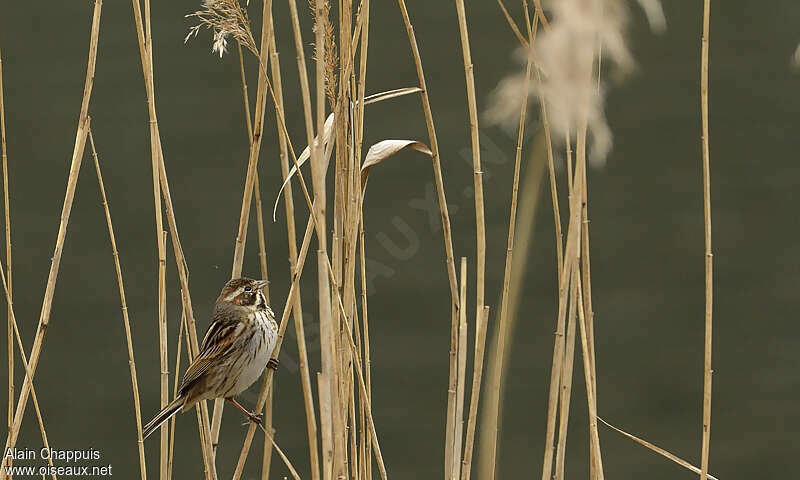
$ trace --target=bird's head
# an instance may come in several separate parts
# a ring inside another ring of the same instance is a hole
[[[256,280],[242,277],[228,281],[222,290],[217,300],[217,303],[226,303],[250,309],[263,309],[267,307],[265,295],[262,290],[269,282],[266,280]]]

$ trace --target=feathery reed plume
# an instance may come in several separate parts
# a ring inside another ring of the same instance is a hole
[[[238,0],[204,0],[201,9],[186,15],[186,18],[195,18],[199,23],[191,27],[184,40],[185,43],[192,37],[196,37],[201,29],[209,29],[213,32],[212,53],[219,53],[220,59],[227,51],[227,37],[230,36],[258,57],[258,50],[250,28],[250,21],[246,10],[241,5]]]
[[[577,132],[581,122],[586,121],[592,141],[591,159],[595,165],[602,165],[612,145],[612,135],[604,114],[604,88],[598,88],[594,80],[597,76],[598,55],[600,50],[615,67],[615,74],[623,75],[634,69],[634,60],[626,44],[624,35],[627,23],[627,6],[622,0],[563,0],[550,3],[552,18],[549,27],[525,53],[533,56],[542,73],[542,79],[526,90],[523,74],[519,73],[503,79],[493,93],[491,105],[486,114],[487,119],[494,124],[506,124],[517,119],[519,99],[534,94],[547,103],[554,134],[563,139],[571,132]],[[662,29],[665,23],[658,0],[641,0],[642,5],[654,30]]]

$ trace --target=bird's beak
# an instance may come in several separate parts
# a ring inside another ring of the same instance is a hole
[[[270,282],[267,280],[260,280],[256,282],[256,289],[259,290],[260,290],[267,286]]]

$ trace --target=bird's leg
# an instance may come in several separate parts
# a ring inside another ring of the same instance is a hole
[[[258,413],[251,412],[239,404],[233,397],[226,398],[226,400],[231,403],[244,413],[248,417],[250,421],[258,425],[262,425],[262,414]]]
[[[279,360],[276,358],[271,358],[267,363],[267,368],[274,370],[272,371],[277,371],[277,369],[279,365]]]

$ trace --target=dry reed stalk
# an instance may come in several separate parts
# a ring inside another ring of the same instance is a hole
[[[329,383],[327,387],[331,406],[327,407],[320,406],[320,411],[329,407],[332,414],[326,418],[322,418],[323,460],[323,478],[330,479],[343,473],[340,466],[345,457],[344,446],[339,443],[344,434],[344,426],[338,415],[342,404],[341,391],[339,387],[340,372],[336,354],[336,340],[337,330],[333,322],[331,303],[331,285],[327,278],[335,272],[331,269],[328,257],[326,218],[327,199],[325,178],[326,170],[323,155],[324,146],[320,135],[313,143],[309,143],[314,194],[314,205],[313,215],[317,233],[318,289],[321,353],[321,370],[324,378]],[[316,63],[316,132],[323,132],[325,119],[326,74],[325,49],[325,28],[317,28],[315,33]],[[318,19],[323,18],[326,0],[316,0],[314,17]],[[303,93],[305,105],[311,105],[310,92],[306,89]],[[306,119],[307,124],[311,121]]]
[[[415,63],[419,84],[421,101],[425,117],[429,138],[429,143],[432,153],[434,176],[442,222],[443,236],[445,246],[448,277],[450,283],[452,316],[457,315],[458,301],[458,294],[449,214],[443,182],[437,136],[428,94],[421,57],[412,24],[406,7],[405,0],[397,0],[403,19]]]
[[[180,372],[180,361],[182,350],[182,341],[187,323],[185,311],[182,311],[177,340],[175,365],[174,372]],[[170,418],[170,442],[169,451],[168,474],[168,480],[172,480],[174,452],[175,428],[177,415]],[[173,397],[177,397],[177,392],[180,384],[181,376],[176,373],[173,384]],[[191,349],[189,337],[187,331],[186,338],[187,352]]]
[[[13,299],[12,279],[11,232],[10,211],[8,167],[7,162],[6,130],[5,119],[3,84],[2,55],[2,50],[0,50],[0,154],[2,158],[3,179],[5,224],[6,255],[8,290],[9,304]],[[14,358],[13,325],[10,305],[7,310],[8,380],[8,411],[7,426],[10,431],[12,425],[14,413]]]
[[[158,164],[156,160],[153,164],[154,199],[156,203],[157,217],[158,275],[158,319],[157,319],[159,339],[160,381],[160,408],[164,408],[169,402],[169,380],[166,305],[166,231],[162,230],[164,224],[158,225],[162,222],[160,189],[158,183]],[[169,437],[168,426],[166,422],[160,433],[160,479],[166,480],[169,475],[168,471],[169,459]]]
[[[102,0],[95,0],[92,22],[86,79],[83,94],[75,141],[62,211],[60,216],[59,229],[49,272],[39,321],[28,364],[30,375],[26,375],[26,379],[20,392],[13,422],[9,431],[4,451],[15,447],[28,398],[32,387],[32,383],[49,323],[56,283],[58,276],[61,258],[80,169],[80,163],[84,150],[89,123],[88,108],[91,95],[96,61]],[[0,478],[6,478],[5,467],[9,458],[4,456],[0,473]]]
[[[461,478],[456,473],[461,461],[461,449],[456,447],[456,427],[458,422],[457,407],[457,395],[459,386],[463,386],[463,380],[459,374],[460,361],[464,353],[461,349],[460,340],[460,328],[461,320],[466,314],[466,300],[464,296],[467,281],[466,274],[466,257],[461,257],[460,276],[459,313],[458,318],[453,318],[451,330],[448,394],[448,401],[446,417],[445,460],[445,479],[450,480]]]
[[[32,377],[32,373],[30,369],[24,350],[22,341],[13,311],[13,304],[10,300],[10,292],[5,275],[2,270],[2,262],[0,262],[0,277],[2,277],[3,285],[6,296],[9,303],[9,309],[11,316],[12,327],[23,363],[23,368],[27,375]],[[43,444],[44,448],[50,448],[44,425],[43,417],[40,409],[35,387],[31,383],[31,394]],[[53,467],[52,458],[47,458],[50,467]],[[54,472],[52,475],[53,480],[57,480]],[[10,460],[7,466],[11,466]]]
[[[139,453],[140,472],[142,480],[146,480],[146,465],[142,435],[142,428],[141,411],[137,376],[134,355],[128,311],[121,268],[110,211],[100,167],[99,160],[95,145],[91,128],[89,128],[88,134],[104,210],[109,234],[109,238],[112,249],[119,292],[129,360],[129,364],[137,432],[137,445]]]
[[[477,417],[477,408],[478,398],[480,394],[483,365],[483,361],[486,335],[489,311],[489,306],[484,306],[482,314],[476,325],[475,350],[474,354],[472,388],[471,392],[469,413],[463,458],[461,472],[461,480],[466,480],[470,478],[472,458]]]
[[[317,425],[312,392],[302,309],[301,292],[299,284],[294,298],[293,315],[298,348],[299,365],[306,417],[310,464],[312,480],[319,480],[319,459],[317,439]],[[296,274],[298,257],[294,206],[292,186],[287,185],[284,191],[290,273],[291,277]],[[283,125],[280,119],[284,118],[282,83],[280,64],[276,47],[275,32],[272,28],[273,38],[271,42],[270,61],[270,67],[273,81],[274,99],[277,123]],[[289,171],[287,145],[287,136],[282,128],[278,126],[278,132],[282,178],[286,179]]]
[[[360,45],[357,93],[358,102],[355,107],[354,118],[354,139],[355,149],[353,154],[356,162],[360,162],[363,143],[364,115],[367,69],[370,16],[370,0],[362,0],[358,16],[358,25],[360,25]],[[359,254],[361,297],[362,334],[362,354],[366,391],[365,402],[371,406],[370,341],[369,337],[367,292],[366,285],[365,245],[362,201],[360,188],[356,190],[359,201],[357,211]],[[363,480],[371,480],[372,470],[371,437],[365,433],[367,420],[365,409],[360,407],[361,441],[362,450],[360,459],[361,463],[360,469]],[[354,285],[356,280],[353,275]]]
[[[268,30],[272,27],[272,0],[265,0],[262,9],[262,27],[260,45],[257,57],[260,65],[258,79],[253,130],[250,143],[248,163],[240,212],[239,221],[235,245],[231,278],[237,278],[241,276],[245,250],[248,225],[259,156],[263,131],[263,126],[267,100],[266,89],[266,72],[264,67],[267,60],[268,44],[271,38]],[[212,452],[215,456],[218,443],[222,417],[225,403],[223,399],[215,399],[214,404],[211,435],[212,439]]]
[[[454,462],[461,460],[461,451],[455,449],[456,405],[458,377],[459,322],[460,318],[464,312],[460,310],[464,305],[464,298],[460,296],[459,317],[451,317],[448,391],[445,433],[445,453],[444,457],[445,465],[445,479],[449,480],[453,478],[452,474],[455,467]],[[466,282],[466,278],[463,274],[465,257],[462,257],[462,263],[460,280],[462,293]]]
[[[352,154],[351,121],[347,113],[351,108],[349,71],[341,69],[337,88],[336,68],[338,64],[335,48],[334,29],[329,17],[330,11],[330,1],[323,0],[314,11],[314,33],[325,42],[323,52],[315,42],[318,75],[324,78],[324,91],[336,119],[345,119],[334,123],[335,155],[332,223],[333,229],[329,250],[332,275],[336,283],[345,289],[338,294],[345,297],[345,315],[353,318],[352,308],[354,292],[352,282],[344,283],[342,277],[344,272],[349,272],[353,264],[350,250],[353,212],[349,207],[355,203],[350,194],[353,189],[354,158]],[[338,310],[331,309],[331,347],[335,353],[334,358],[337,373],[334,378],[338,393],[332,397],[336,404],[333,417],[334,425],[334,468],[337,476],[348,475],[348,436],[353,437],[356,433],[347,428],[350,402],[354,403],[351,352],[343,347],[341,319]],[[339,1],[339,37],[344,39],[341,43],[341,54],[351,65],[350,46],[352,15],[352,0]],[[357,453],[351,451],[350,460],[357,460]],[[318,96],[317,113],[320,113]],[[319,69],[320,63],[325,69]]]
[[[160,408],[164,408],[169,402],[169,376],[167,342],[166,292],[166,239],[163,227],[163,219],[159,181],[159,153],[156,147],[158,141],[154,133],[158,128],[155,117],[151,117],[150,128],[152,177],[158,262],[158,282],[157,298],[160,372]],[[168,470],[169,458],[169,439],[168,424],[164,423],[164,427],[160,429],[160,480],[166,480],[169,475]],[[145,54],[147,58],[148,65],[152,66],[152,40],[150,20],[150,0],[144,0],[145,42]],[[154,86],[151,77],[150,82],[150,90],[154,90]],[[155,109],[154,102],[151,108]]]
[[[517,38],[521,45],[525,48],[530,48],[530,42],[524,38],[522,34],[517,26],[515,22],[509,13],[502,0],[497,0],[499,6],[509,26],[514,34]],[[529,23],[527,12],[527,0],[523,0],[523,6],[525,7],[526,13],[525,18],[527,23]]]
[[[484,197],[481,166],[478,119],[474,75],[469,39],[464,0],[456,0],[456,6],[465,72],[470,125],[473,167],[473,180],[476,220],[476,325],[479,321],[485,305],[485,265],[486,249],[485,226]],[[471,398],[470,409],[477,412],[479,396]],[[473,425],[471,434],[468,426],[467,445],[471,446],[474,436],[475,425]],[[483,361],[482,355],[479,361]]]
[[[190,360],[199,350],[199,346],[188,284],[188,269],[182,249],[175,218],[163,156],[155,107],[152,60],[148,45],[152,45],[151,36],[146,37],[143,24],[149,24],[149,3],[145,4],[147,18],[143,21],[141,9],[138,0],[132,0],[134,22],[136,30],[148,107],[149,123],[151,135],[151,149],[156,151],[159,164],[159,179],[165,207],[180,282],[182,306],[186,313],[187,325],[187,331],[191,340],[189,352]],[[204,472],[206,480],[215,480],[217,475],[213,460],[213,455],[211,447],[211,435],[208,414],[207,402],[202,401],[198,413],[198,427],[200,434],[204,465]]]
[[[583,302],[579,302],[578,313],[581,326],[582,348],[589,418],[590,452],[592,478],[604,479],[603,465],[597,423],[596,388],[592,334],[587,332],[590,320],[585,314]],[[587,127],[585,121],[579,128],[577,138],[576,165],[573,196],[580,198],[580,210],[578,214],[582,221],[581,231],[582,235],[588,238],[588,223],[586,209],[587,200],[586,195],[586,147]],[[578,293],[584,300],[589,299],[587,304],[591,306],[590,299],[585,293],[581,293],[582,287],[579,279],[578,286]],[[584,255],[584,281],[589,281],[587,266],[589,261]],[[577,269],[577,262],[581,260],[577,257],[575,269]]]
[[[552,471],[553,447],[557,409],[557,400],[562,376],[561,371],[565,346],[564,329],[568,297],[568,283],[574,274],[579,276],[579,272],[573,271],[574,259],[579,259],[580,251],[581,210],[580,206],[581,196],[575,194],[575,182],[580,182],[582,178],[580,161],[575,171],[575,177],[569,184],[569,191],[570,218],[567,236],[567,241],[560,273],[559,286],[559,299],[557,327],[553,358],[548,405],[545,452],[542,479],[548,480]],[[569,174],[572,174],[569,156],[567,160]]]
[[[594,314],[592,301],[590,247],[588,209],[588,185],[586,169],[584,170],[582,189],[582,269],[583,307],[586,315],[586,322],[589,363],[591,370],[590,374],[594,405],[593,410],[597,412],[596,401],[597,397],[596,384],[596,373],[594,331]],[[590,479],[594,480],[598,477],[595,468],[597,461],[596,457],[599,451],[599,444],[597,449],[593,448],[593,439],[591,434],[589,438],[590,460]],[[602,44],[598,47],[597,60],[597,91],[600,92],[602,87],[601,79],[602,67]],[[594,423],[596,429],[596,419],[589,417],[590,427]]]
[[[703,28],[701,44],[701,80],[700,84],[702,128],[701,134],[703,171],[704,225],[705,255],[705,319],[704,364],[703,415],[702,425],[703,429],[701,453],[701,466],[700,479],[705,480],[708,475],[712,389],[712,342],[713,280],[713,265],[711,227],[710,160],[709,143],[708,84],[710,10],[710,0],[704,0],[703,13]]]
[[[359,212],[360,219],[359,236],[360,249],[359,247],[359,265],[361,276],[362,318],[362,326],[364,342],[364,364],[366,387],[366,401],[371,406],[371,365],[368,314],[365,250],[365,243],[363,211],[360,207]],[[372,472],[371,437],[367,436],[365,440],[365,449],[363,457],[365,465],[364,469],[365,475],[364,480],[371,480],[372,476]]]
[[[597,417],[599,421],[615,431],[655,452],[693,472],[696,474],[701,474],[701,469],[691,464],[685,460],[675,455],[670,452],[651,443],[627,432],[609,423],[600,417]],[[718,480],[717,477],[707,473],[707,478],[713,480]]]
[[[466,288],[467,284],[466,280],[467,268],[466,257],[461,257],[461,275],[459,320],[458,344],[457,348],[458,352],[458,363],[456,393],[455,427],[452,466],[451,479],[456,480],[460,479],[461,455],[463,441],[464,411],[464,398],[466,385],[466,363],[468,354],[467,339]]]
[[[564,479],[564,473],[567,437],[573,376],[575,341],[578,292],[577,284],[578,275],[574,273],[571,278],[569,298],[569,306],[565,344],[565,352],[563,358],[563,364],[561,368],[558,438],[556,449],[556,464],[554,479],[559,480]],[[577,259],[573,266],[573,272],[577,272]]]
[[[505,367],[507,360],[507,344],[511,319],[508,315],[509,303],[509,294],[511,279],[519,184],[523,140],[528,101],[521,102],[514,170],[512,181],[512,191],[506,252],[497,335],[493,353],[489,358],[490,365],[485,412],[482,418],[481,439],[482,453],[479,458],[479,477],[484,478],[494,478],[496,471],[497,444],[502,386]],[[533,63],[533,57],[529,55],[527,61],[523,87],[526,92],[530,86]],[[531,43],[535,37],[538,20],[531,26],[526,12],[526,22]],[[513,28],[517,27],[508,14],[501,0],[497,0]],[[527,0],[523,0],[523,5],[527,5]],[[547,133],[549,137],[549,125]]]

